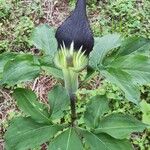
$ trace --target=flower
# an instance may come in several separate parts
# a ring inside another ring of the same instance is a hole
[[[88,62],[88,58],[85,54],[85,50],[83,53],[82,50],[82,45],[78,51],[75,51],[74,48],[74,42],[72,42],[70,46],[70,50],[69,48],[68,50],[63,42],[63,46],[61,46],[61,49],[57,51],[54,58],[54,62],[57,67],[61,69],[70,69],[76,72],[80,72],[81,71],[87,66]]]

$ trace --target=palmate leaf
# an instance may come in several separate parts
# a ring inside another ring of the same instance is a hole
[[[104,76],[106,77],[106,79],[115,84],[125,93],[125,97],[129,100],[137,104],[140,102],[140,92],[138,87],[139,83],[141,85],[145,84],[150,83],[150,58],[147,54],[147,53],[150,49],[150,40],[145,39],[143,38],[132,37],[125,39],[119,49],[114,51],[110,52],[110,48],[105,50],[105,57],[103,57],[101,50],[99,47],[95,47],[94,51],[101,55],[102,56],[98,58],[102,58],[100,62],[99,60],[96,65],[95,64],[97,70]],[[97,60],[90,59],[94,62],[98,60],[97,56],[94,58]],[[104,46],[107,43],[103,43]],[[109,51],[109,56],[108,54]]]
[[[59,135],[51,142],[50,143],[48,150],[83,150],[83,149],[82,143],[79,137],[74,128],[69,128],[63,132]]]
[[[105,64],[106,69],[101,71],[101,72],[107,79],[121,88],[124,92],[127,99],[137,104],[140,102],[140,92],[138,86],[139,85],[150,83],[150,57],[140,54],[137,53],[137,54],[126,56],[119,57],[115,59],[110,63],[112,64]]]
[[[111,62],[111,64],[109,64],[108,63],[107,68],[111,68],[115,70],[118,69],[116,70],[121,70],[127,73],[131,76],[133,83],[135,84],[137,83],[143,85],[141,84],[145,84],[150,83],[150,57],[143,54],[134,54],[136,55],[131,55],[120,57]]]
[[[103,60],[109,51],[120,46],[121,44],[121,36],[118,34],[108,34],[110,35],[106,35],[102,37],[96,39],[96,40],[93,50],[90,54],[90,58],[89,63],[90,66],[96,69],[98,65],[102,63]]]
[[[125,140],[121,140],[115,139],[110,136],[106,134],[101,133],[99,134],[95,134],[89,131],[82,131],[83,136],[85,139],[86,144],[90,146],[90,150],[101,150],[99,149],[104,150],[133,150],[133,149],[130,143],[128,142],[130,141]]]
[[[40,71],[40,67],[38,63],[38,60],[34,56],[27,54],[24,54],[16,56],[13,60],[8,61],[5,65],[3,70],[3,74],[2,83],[5,84],[13,85],[24,81],[28,81],[33,79],[37,77],[39,75]]]
[[[129,135],[133,132],[141,132],[147,127],[149,126],[145,124],[132,117],[128,115],[120,114],[120,113],[118,114],[112,114],[103,118],[99,123],[99,125],[95,131],[96,135],[98,133],[106,133],[110,135],[115,138],[119,139],[123,139],[128,138]]]
[[[65,88],[61,86],[57,86],[55,87],[48,93],[48,97],[50,108],[51,119],[53,120],[54,119],[60,119],[63,115],[63,111],[67,109],[68,107],[70,102],[68,94]]]
[[[58,131],[62,130],[62,127],[57,125],[46,125],[35,122],[35,121],[28,117],[28,118],[19,117],[12,120],[10,125],[7,130],[5,134],[5,146],[6,150],[25,150],[33,148],[42,144],[50,140]]]
[[[19,107],[26,115],[30,115],[32,119],[34,119],[36,122],[43,123],[51,124],[51,122],[49,118],[50,116],[48,112],[48,110],[43,104],[38,102],[35,93],[30,90],[21,88],[18,88],[14,90],[14,97],[16,100]]]
[[[94,97],[93,97],[87,105],[86,112],[85,110],[84,116],[84,120],[87,126],[92,128],[96,128],[98,126],[100,119],[100,117],[109,110],[108,101],[106,97],[104,96],[96,96]]]
[[[57,42],[55,38],[55,33],[53,28],[45,24],[41,25],[35,28],[35,29],[32,35],[32,39],[33,43],[36,47],[44,52],[44,54],[49,55],[51,59],[52,58],[53,58],[55,51],[56,53],[57,47]]]

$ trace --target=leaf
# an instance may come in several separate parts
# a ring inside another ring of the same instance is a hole
[[[48,98],[50,107],[51,119],[60,119],[63,115],[63,111],[67,109],[69,105],[70,101],[69,97],[67,93],[66,89],[61,86],[57,86],[53,88],[48,94]]]
[[[40,123],[46,123],[50,124],[51,122],[49,118],[49,115],[48,110],[43,104],[38,102],[35,93],[30,90],[21,88],[18,88],[14,90],[14,94],[13,94],[15,99],[16,99],[18,105],[21,110],[25,112],[24,113],[31,116],[31,118]]]
[[[142,37],[129,37],[127,38],[123,41],[119,50],[118,51],[117,55],[119,55],[123,56],[131,54],[135,52],[145,52],[150,50],[150,40]]]
[[[107,116],[100,121],[99,126],[95,131],[96,135],[98,133],[106,133],[110,135],[115,138],[119,139],[123,139],[128,137],[132,132],[140,132],[144,130],[147,126],[147,125],[143,123],[128,115],[126,115],[118,113],[119,114],[112,114],[108,116]]]
[[[54,76],[56,78],[63,79],[63,75],[62,71],[56,68],[52,67],[43,66],[41,67],[46,73],[46,74]]]
[[[150,50],[150,40],[142,37],[136,37],[132,36],[134,37],[128,37],[124,40],[123,40],[119,49],[116,50],[118,51],[112,51],[112,52],[109,56],[105,57],[105,62],[107,62],[107,61],[111,64],[112,59],[114,62],[115,60],[115,59],[120,57],[123,56],[127,56],[127,57],[131,55],[131,57],[134,53],[134,55],[137,54],[144,54],[148,56],[150,53],[149,54]]]
[[[10,60],[14,59],[16,55],[16,53],[6,52],[1,54],[0,55],[0,85],[4,84],[3,83],[2,78],[3,78],[3,74],[2,76],[3,73],[3,70],[6,63]]]
[[[5,53],[0,54],[0,73],[3,72],[4,67],[7,62],[12,59],[15,58],[16,54],[16,53],[7,52]]]
[[[90,54],[90,58],[89,62],[90,66],[96,69],[98,64],[101,64],[104,58],[110,50],[111,50],[120,46],[121,42],[121,38],[119,34],[111,34],[98,38],[97,39],[95,45],[92,52]]]
[[[54,139],[50,144],[48,149],[51,150],[83,150],[83,147],[81,141],[74,128],[68,128],[67,130],[63,132]]]
[[[132,77],[127,73],[124,71],[120,70],[116,68],[117,69],[113,68],[109,68],[106,70],[101,71],[101,74],[106,77],[106,79],[110,81],[110,82],[115,84],[125,93],[125,97],[130,101],[131,101],[136,104],[138,104],[140,101],[140,92],[139,88],[135,85],[134,85],[132,81]]]
[[[62,70],[61,70],[57,68],[56,68],[53,62],[53,60],[50,61],[50,59],[48,55],[44,56],[41,57],[40,55],[39,59],[40,65],[42,69],[47,73],[45,74],[51,75],[57,78],[62,79],[63,79],[63,75]]]
[[[145,101],[144,100],[140,103],[141,111],[143,112],[142,115],[142,119],[143,123],[149,124],[150,126],[150,104],[149,104]]]
[[[93,97],[87,105],[86,112],[85,110],[84,116],[84,120],[87,126],[88,125],[89,127],[96,128],[98,126],[100,118],[105,113],[109,110],[108,101],[106,97],[104,96],[99,96],[101,95]]]
[[[13,85],[21,82],[30,80],[36,78],[39,74],[40,70],[40,66],[39,68],[38,63],[34,56],[30,55],[20,55],[18,56],[13,60],[8,61],[4,68],[3,75],[3,77],[2,82],[6,84]]]
[[[123,90],[127,99],[137,104],[140,102],[140,92],[138,87],[139,85],[143,85],[149,83],[150,83],[150,57],[143,54],[144,55],[138,54],[134,54],[136,55],[132,55],[119,57],[114,60],[109,64],[105,65],[106,69],[102,70],[101,73],[111,82],[115,84]],[[100,68],[99,69],[100,71]]]
[[[140,92],[138,86],[141,85],[145,84],[150,83],[150,58],[147,53],[150,49],[150,40],[140,37],[130,37],[119,43],[120,47],[116,50],[114,50],[111,52],[106,50],[104,54],[103,53],[99,54],[102,56],[96,56],[102,58],[100,62],[94,62],[94,59],[90,60],[96,65],[94,66],[104,77],[105,75],[106,79],[115,84],[125,93],[125,97],[129,100],[137,104],[140,102]],[[111,48],[114,48],[111,44],[107,44],[113,47]],[[95,60],[97,60],[96,58],[95,56]]]
[[[25,150],[33,148],[37,146],[39,146],[44,143],[50,140],[56,133],[62,129],[63,128],[57,125],[48,125],[40,124],[36,122],[30,118],[24,118],[20,117],[13,119],[13,120],[10,125],[8,129],[5,134],[5,141],[6,149],[9,150]]]
[[[41,66],[47,66],[54,67],[55,66],[52,58],[52,61],[49,56],[50,55],[44,55],[42,56],[38,56],[39,61]]]
[[[81,85],[88,83],[91,79],[97,75],[97,73],[94,69],[89,66],[87,68],[87,73],[84,79],[81,83]]]
[[[91,133],[93,132],[85,131],[83,132],[83,136],[85,139],[86,145],[87,143],[90,147],[90,150],[101,150],[99,149],[104,150],[133,150],[133,149],[130,143],[126,140],[121,140],[115,139],[110,136],[106,134],[96,134],[98,135]]]
[[[145,84],[150,83],[150,57],[145,55],[139,54],[135,54],[137,55],[132,55],[121,57],[120,56],[117,60],[116,58],[110,65],[107,66],[118,70],[122,70],[128,73],[132,78],[133,83],[136,84],[141,84],[141,85]]]
[[[57,42],[55,38],[55,33],[53,28],[45,24],[41,25],[38,25],[40,26],[36,27],[32,35],[32,39],[33,43],[38,49],[42,50],[45,54],[51,56],[49,57],[53,58],[54,54],[57,50]]]

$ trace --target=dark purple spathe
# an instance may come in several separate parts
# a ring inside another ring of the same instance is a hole
[[[93,35],[92,34],[88,20],[86,13],[86,0],[78,0],[74,11],[72,13],[62,24],[57,30],[55,35],[58,43],[58,47],[59,49],[61,44],[62,45],[64,40],[65,47],[69,48],[72,42],[73,40],[74,42],[74,48],[75,50],[79,50],[82,45],[83,47],[82,51],[87,51],[85,52],[88,56],[91,51],[92,51],[94,43]]]

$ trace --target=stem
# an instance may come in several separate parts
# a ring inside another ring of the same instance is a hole
[[[64,69],[62,70],[63,72],[64,80],[65,84],[65,88],[66,88],[70,96],[71,93],[71,95],[76,93],[76,92],[78,88],[78,73],[77,73],[72,70],[68,69]]]
[[[70,99],[71,113],[71,125],[72,127],[76,126],[77,123],[76,122],[77,117],[76,110],[76,98],[75,94],[71,94],[73,95],[70,95]]]
[[[76,111],[76,96],[75,94],[78,88],[78,73],[77,73],[72,70],[68,69],[64,69],[61,71],[63,71],[65,86],[66,90],[67,89],[70,99],[71,115],[71,125],[72,127],[76,126],[76,120],[77,116]]]

